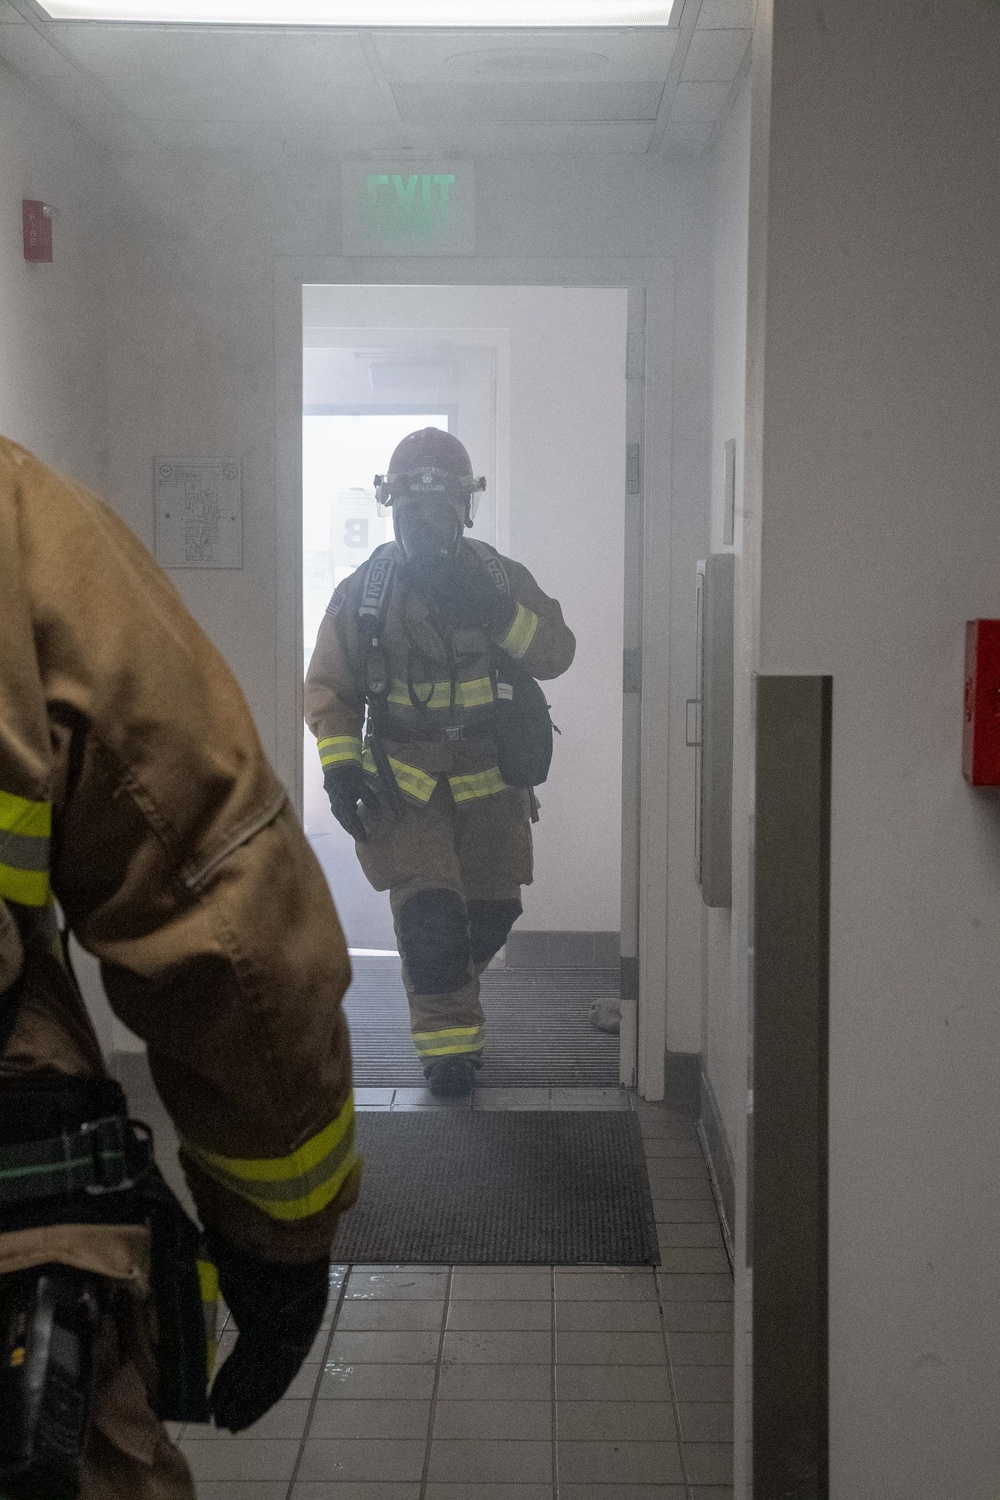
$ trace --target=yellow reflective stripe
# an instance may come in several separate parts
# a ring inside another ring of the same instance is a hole
[[[362,755],[362,743],[360,737],[348,736],[339,736],[321,740],[317,743],[322,767],[329,765],[351,761],[360,763]]]
[[[51,836],[51,804],[47,802],[35,802],[10,793],[0,791],[0,831],[14,833],[28,837],[47,839]]]
[[[530,647],[535,636],[539,622],[538,615],[518,602],[514,619],[508,631],[500,643],[501,647],[517,660],[523,658]]]
[[[481,1050],[485,1041],[485,1026],[462,1028],[450,1028],[432,1032],[413,1033],[413,1040],[420,1056],[431,1056],[457,1054]]]
[[[213,1262],[199,1258],[197,1264],[201,1300],[206,1332],[206,1351],[208,1376],[212,1374],[216,1357],[219,1334],[218,1325],[218,1313],[221,1294],[217,1268]]]
[[[271,1217],[285,1221],[302,1219],[320,1211],[331,1202],[359,1163],[354,1147],[354,1109],[352,1093],[333,1121],[315,1136],[287,1155],[275,1158],[245,1159],[227,1157],[205,1151],[185,1139],[184,1150],[206,1174]]]
[[[488,677],[455,683],[455,707],[472,708],[492,704],[494,700],[492,680]],[[432,683],[413,683],[414,694],[420,705],[431,710],[448,709],[452,706],[450,681]],[[387,699],[394,706],[413,707],[408,685],[400,680],[394,680]]]
[[[18,904],[34,907],[43,907],[47,905],[50,893],[48,872],[27,871],[0,863],[0,898],[8,899]]]
[[[495,794],[507,789],[507,785],[503,780],[497,767],[493,767],[485,771],[473,774],[449,777],[449,783],[454,801],[459,803]]]
[[[422,803],[428,803],[437,785],[437,778],[397,760],[389,756],[389,764],[393,772],[395,781],[401,790]],[[364,770],[372,775],[377,775],[377,769],[370,749],[366,746],[363,753],[362,764]]]
[[[22,905],[42,908],[48,903],[50,892],[48,867],[52,816],[51,804],[24,798],[16,794],[0,791],[0,897]]]

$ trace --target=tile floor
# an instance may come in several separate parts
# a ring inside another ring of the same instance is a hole
[[[668,1106],[639,1103],[620,1090],[483,1090],[459,1108],[636,1108],[645,1142],[663,1263],[660,1269],[368,1267],[334,1267],[326,1326],[286,1398],[253,1429],[237,1437],[190,1425],[177,1435],[196,1478],[199,1500],[732,1500],[732,1282],[707,1172],[690,1116]],[[421,1089],[358,1090],[358,1108],[441,1108]]]

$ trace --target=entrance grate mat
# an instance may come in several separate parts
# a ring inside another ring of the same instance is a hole
[[[487,970],[482,977],[482,1000],[487,1022],[487,1047],[477,1083],[485,1087],[616,1087],[619,1081],[619,1039],[592,1027],[587,1016],[591,1001],[601,995],[618,995],[618,969],[497,969]],[[354,959],[354,979],[344,1002],[351,1033],[355,1085],[362,1087],[421,1086],[425,1080],[410,1037],[408,1008],[397,959]]]
[[[365,1162],[364,1185],[359,1204],[342,1219],[332,1251],[334,1263],[447,1265],[638,1266],[660,1263],[654,1213],[638,1118],[633,1111],[469,1112],[430,1109],[401,1113],[369,1111],[357,1116],[358,1145]]]

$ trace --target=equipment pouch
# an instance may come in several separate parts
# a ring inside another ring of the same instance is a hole
[[[495,738],[497,749],[497,762],[501,777],[508,786],[531,788],[545,783],[553,755],[553,725],[543,689],[527,669],[508,657],[496,666],[496,696]]]
[[[87,1272],[51,1263],[0,1278],[0,1491],[11,1500],[67,1500],[78,1493],[82,1456],[90,1412],[94,1343],[100,1318],[116,1296],[113,1283]]]

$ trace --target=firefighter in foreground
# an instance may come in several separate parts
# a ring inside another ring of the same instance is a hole
[[[17,1497],[80,1494],[87,1500],[194,1500],[192,1480],[158,1417],[206,1419],[237,1432],[258,1419],[284,1394],[315,1337],[327,1302],[329,1247],[339,1214],[357,1194],[349,1047],[340,1001],[350,976],[347,955],[328,889],[264,753],[234,678],[141,545],[102,504],[7,441],[0,442],[0,1194],[0,1494]],[[129,1123],[60,947],[53,896],[79,942],[100,959],[107,996],[120,1020],[146,1040],[153,1078],[182,1140],[182,1160],[238,1337],[206,1400],[206,1349],[190,1222],[154,1172],[143,1130]]]
[[[396,538],[337,587],[320,628],[306,680],[306,718],[317,742],[332,812],[355,842],[364,873],[375,890],[388,890],[410,1007],[412,1036],[432,1092],[441,1096],[463,1096],[472,1090],[486,1039],[478,976],[502,946],[521,911],[521,887],[532,880],[533,785],[543,781],[548,761],[533,765],[532,740],[552,735],[546,704],[534,679],[556,678],[571,666],[576,644],[556,601],[543,594],[525,567],[464,536],[485,481],[475,479],[467,451],[455,437],[432,427],[407,436],[393,453],[387,476],[376,478],[378,500],[391,507]]]

